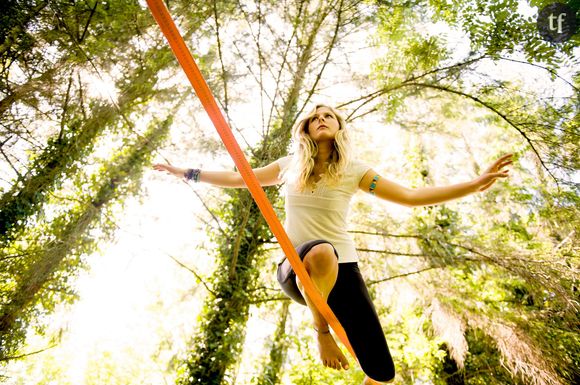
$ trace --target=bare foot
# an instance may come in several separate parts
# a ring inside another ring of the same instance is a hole
[[[319,332],[317,334],[319,353],[320,351],[320,357],[324,365],[324,366],[332,368],[339,370],[344,368],[345,370],[349,368],[348,362],[346,358],[337,345],[333,337],[330,332],[323,333]]]

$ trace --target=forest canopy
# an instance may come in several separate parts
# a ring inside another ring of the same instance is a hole
[[[559,385],[580,383],[579,213],[580,33],[556,44],[538,33],[538,14],[550,1],[285,0],[281,1],[165,1],[195,60],[252,167],[262,167],[290,153],[292,128],[317,103],[324,102],[343,112],[358,158],[386,177],[414,190],[474,180],[499,155],[514,153],[511,175],[484,192],[437,205],[404,207],[359,192],[350,204],[349,231],[356,243],[360,264],[396,365],[395,384],[474,385],[484,384]],[[283,253],[247,190],[197,184],[155,172],[151,165],[162,162],[186,168],[235,170],[231,159],[143,0],[5,0],[0,8],[0,382],[11,384],[361,384],[364,374],[352,359],[349,372],[324,368],[319,361],[308,309],[290,301],[280,290],[274,275]],[[264,188],[280,219],[284,219],[284,199],[279,185]],[[577,15],[580,2],[566,2]]]

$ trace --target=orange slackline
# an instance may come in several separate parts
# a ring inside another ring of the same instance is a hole
[[[296,274],[302,283],[307,294],[317,308],[355,359],[356,357],[343,328],[330,308],[320,295],[306,271],[304,266],[275,213],[260,184],[231,131],[191,54],[186,46],[165,5],[162,0],[147,0],[148,5],[154,17],[168,41],[178,61],[181,65],[203,106],[208,114],[247,186],[269,226],[287,257]]]

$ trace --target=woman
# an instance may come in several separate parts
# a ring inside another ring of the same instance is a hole
[[[366,375],[363,385],[386,383],[394,378],[394,365],[377,315],[358,267],[358,258],[353,240],[346,230],[348,205],[353,194],[359,189],[386,200],[410,207],[436,204],[488,189],[497,178],[506,177],[509,170],[499,171],[511,162],[511,154],[502,157],[491,165],[481,176],[469,182],[449,186],[409,189],[382,177],[364,163],[351,159],[349,138],[344,119],[337,111],[327,105],[317,105],[312,112],[293,128],[294,155],[281,158],[264,167],[253,170],[262,187],[285,183],[286,213],[285,228],[310,277],[344,328],[361,366]],[[278,266],[278,280],[284,292],[297,302],[308,306],[312,314],[321,360],[325,366],[337,369],[348,369],[348,361],[338,347],[325,320],[309,300],[288,261],[284,259]],[[198,169],[181,169],[169,165],[155,164],[154,169],[218,186],[244,188],[245,184],[239,173],[227,171],[202,171]]]

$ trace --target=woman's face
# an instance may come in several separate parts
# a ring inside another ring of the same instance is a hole
[[[336,134],[339,130],[340,124],[335,114],[327,107],[318,107],[314,116],[310,118],[308,125],[308,133],[315,142],[334,140]]]

